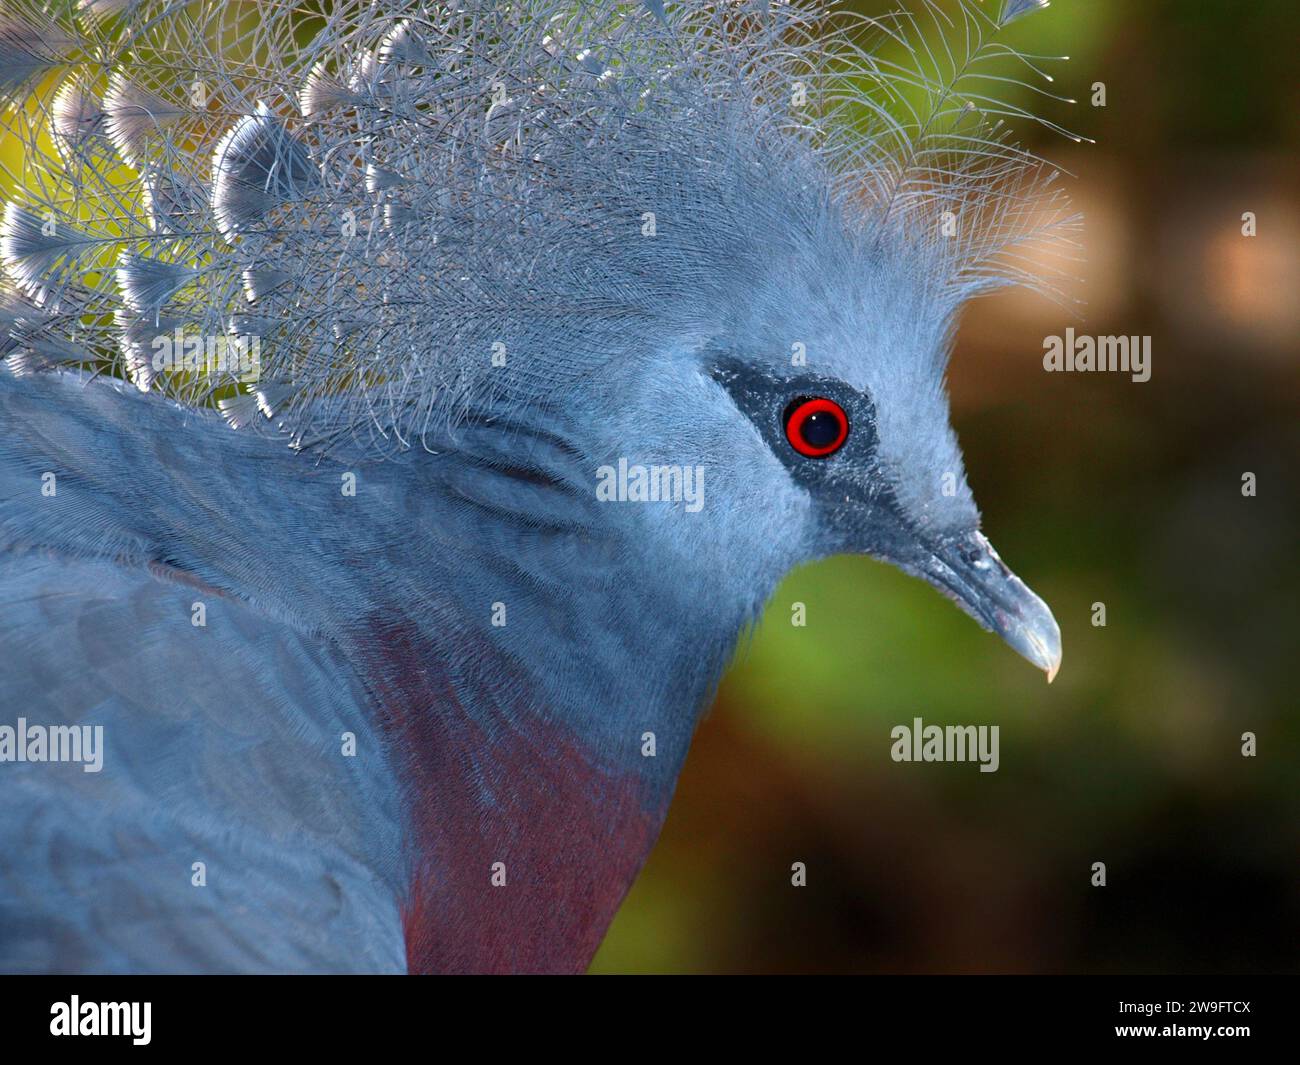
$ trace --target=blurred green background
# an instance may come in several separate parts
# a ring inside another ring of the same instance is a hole
[[[839,559],[795,572],[779,590],[700,728],[662,837],[595,959],[594,972],[1227,972],[1300,970],[1300,725],[1291,667],[1297,655],[1297,339],[1300,335],[1300,88],[1294,59],[1300,9],[1288,0],[1059,0],[1008,30],[1008,41],[1028,51],[1072,57],[1052,67],[1060,91],[1081,101],[1046,113],[1097,142],[1089,147],[1028,129],[1024,140],[1074,175],[1068,188],[1085,217],[1082,318],[1025,294],[1005,294],[974,305],[963,322],[951,373],[954,416],[986,531],[1010,565],[1053,606],[1064,635],[1064,667],[1050,689],[1043,677],[927,587],[868,559]],[[1079,333],[1152,335],[1152,380],[1138,385],[1121,374],[1045,374],[1043,338],[1073,324]],[[889,729],[919,716],[928,723],[1001,725],[1001,769],[982,775],[973,764],[891,762]],[[806,862],[808,886],[791,887],[791,863]],[[1091,887],[1091,864],[1106,862],[1108,886]],[[1241,236],[1242,212],[1257,213],[1258,236]],[[807,603],[807,627],[790,625],[793,601]],[[1258,756],[1241,756],[1244,731],[1258,736]],[[1240,478],[1255,472],[1259,494],[1243,498]],[[1106,107],[1090,106],[1093,83],[1106,84]],[[1090,624],[1094,602],[1106,603],[1106,627]],[[895,3],[850,4],[875,15]]]

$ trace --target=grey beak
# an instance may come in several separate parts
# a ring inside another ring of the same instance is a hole
[[[1050,684],[1059,669],[1062,655],[1060,630],[1047,604],[1030,590],[1002,561],[988,540],[978,532],[942,540],[930,546],[928,555],[914,571],[950,597],[987,630],[998,634],[1016,651],[1045,672]]]

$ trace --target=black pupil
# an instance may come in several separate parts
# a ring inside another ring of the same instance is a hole
[[[805,418],[800,425],[799,432],[804,442],[814,449],[822,449],[834,444],[840,435],[841,425],[839,418],[829,411],[816,411]]]

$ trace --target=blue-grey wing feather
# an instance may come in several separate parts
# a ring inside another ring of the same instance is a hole
[[[394,971],[405,967],[396,878],[373,866],[376,843],[394,832],[395,811],[362,803],[357,774],[372,774],[380,755],[360,714],[365,695],[324,645],[260,614],[246,604],[111,562],[31,552],[0,557],[0,724],[103,726],[103,770],[86,773],[80,764],[0,763],[0,968],[10,971]],[[345,732],[359,736],[355,757],[342,754]],[[207,625],[192,625],[192,605],[203,600]],[[194,885],[196,861],[204,864],[206,885]]]

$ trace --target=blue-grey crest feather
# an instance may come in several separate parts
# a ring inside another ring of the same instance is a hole
[[[781,4],[609,4],[474,0],[458,5],[340,2],[316,22],[297,18],[292,5],[164,0],[92,0],[75,6],[8,0],[0,10],[0,91],[15,100],[5,120],[25,149],[11,171],[0,248],[7,277],[38,307],[68,311],[60,321],[94,366],[190,405],[214,405],[251,386],[233,377],[139,371],[142,319],[181,319],[195,334],[214,335],[251,303],[261,318],[262,371],[277,381],[279,424],[296,439],[346,432],[399,448],[483,397],[531,403],[599,369],[603,360],[637,357],[638,337],[694,342],[739,325],[719,315],[778,258],[800,263],[811,241],[848,270],[878,254],[904,258],[940,324],[968,297],[1008,283],[1052,284],[1023,258],[1030,245],[1071,246],[1075,222],[1048,166],[1011,143],[1005,119],[1035,116],[1001,100],[1000,83],[983,65],[1015,54],[994,40],[1000,27],[1040,5],[1036,0],[1007,0],[995,18],[971,1],[873,20],[813,1]],[[961,214],[956,235],[937,236],[941,210]],[[641,239],[643,219],[654,216],[655,237]],[[963,45],[935,44],[935,30]]]

